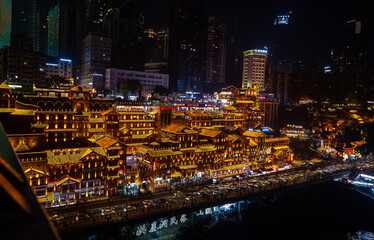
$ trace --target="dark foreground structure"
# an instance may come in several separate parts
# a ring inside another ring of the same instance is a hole
[[[34,194],[25,175],[20,163],[17,158],[9,142],[1,123],[0,124],[0,197],[1,204],[0,210],[1,214],[0,223],[1,236],[10,239],[20,239],[24,240],[31,239],[49,240],[60,239],[58,234],[50,224],[44,211],[41,207]]]

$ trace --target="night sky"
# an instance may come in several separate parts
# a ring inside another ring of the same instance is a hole
[[[206,0],[207,14],[216,16],[221,19],[225,7],[236,13],[238,22],[236,39],[239,52],[253,48],[257,48],[268,45],[271,39],[274,18],[278,15],[292,11],[294,15],[294,21],[296,25],[297,31],[298,44],[295,46],[301,57],[305,57],[318,60],[320,62],[325,61],[329,58],[330,49],[338,43],[342,38],[344,25],[347,20],[363,20],[363,31],[367,32],[369,36],[370,42],[373,42],[373,19],[369,16],[372,12],[372,8],[369,1],[276,1],[272,1],[264,0],[260,1],[240,0]],[[156,1],[152,0],[141,0],[140,4],[145,15],[145,21],[146,27],[152,27],[157,28],[161,25],[167,23],[169,12],[169,0]],[[373,46],[369,50],[369,59],[373,60]]]

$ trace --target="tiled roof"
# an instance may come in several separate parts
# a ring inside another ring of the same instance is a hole
[[[170,125],[163,129],[163,131],[172,133],[177,134],[177,133],[181,134],[186,133],[197,133],[197,131],[193,130],[186,126],[182,125],[177,125],[173,124],[171,125]]]
[[[26,145],[23,140],[21,140],[18,145],[14,150],[17,152],[27,151],[30,150],[29,146]]]
[[[200,133],[199,134],[199,135],[211,137],[215,137],[221,133],[222,132],[218,130],[208,129],[202,128]]]
[[[59,186],[65,182],[69,180],[71,180],[78,183],[80,182],[79,179],[72,178],[69,176],[67,176],[65,177],[59,181],[57,183],[56,181],[56,186]]]
[[[0,84],[0,89],[13,89],[13,88],[8,86],[5,82],[4,82]]]
[[[187,115],[196,117],[197,116],[208,117],[212,117],[212,116],[209,112],[205,111],[197,111],[192,110],[188,111],[185,111],[186,116]]]
[[[249,131],[249,130],[245,132],[244,131],[243,136],[248,137],[257,138],[265,135],[265,134],[261,132],[251,131]]]
[[[93,152],[102,156],[106,157],[106,153],[102,147],[93,147],[89,148],[79,148],[80,152],[74,151],[72,153],[67,149],[62,149],[58,151],[66,151],[65,154],[61,154],[55,155],[53,150],[48,150],[46,151],[47,155],[47,160],[48,164],[55,165],[70,163],[76,163],[80,161],[81,159],[90,154]]]
[[[30,116],[34,116],[35,114],[35,110],[28,110],[20,109],[16,109],[15,111],[10,114],[13,115],[19,115]]]
[[[97,144],[105,148],[107,148],[118,142],[118,141],[112,138],[108,137],[103,137],[105,138],[102,138],[96,141]]]
[[[25,170],[25,173],[27,173],[31,171],[37,172],[37,173],[45,175],[49,175],[48,174],[40,170],[32,168],[27,168],[29,169]]]
[[[251,139],[249,139],[249,146],[254,147],[256,147],[258,144]]]
[[[175,155],[180,155],[184,154],[180,151],[174,151],[170,149],[167,149],[163,150],[152,150],[147,153],[152,157],[159,157]]]

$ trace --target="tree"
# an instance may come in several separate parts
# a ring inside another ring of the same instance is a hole
[[[154,91],[153,89],[152,95],[157,96],[166,96],[170,94],[170,93],[169,89],[165,88],[165,87],[160,85],[157,85],[154,87]]]
[[[63,77],[56,75],[52,75],[52,76],[46,79],[46,87],[49,88],[59,88],[61,84],[69,84],[70,82],[71,81],[67,80]]]
[[[140,99],[142,91],[142,85],[139,80],[133,79],[129,79],[131,80],[124,80],[119,83],[119,91],[126,99],[130,93],[137,93]]]

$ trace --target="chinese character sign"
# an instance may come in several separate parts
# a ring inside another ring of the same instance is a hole
[[[174,216],[170,218],[160,219],[154,221],[150,223],[146,223],[139,225],[135,227],[134,235],[138,237],[145,235],[149,233],[155,233],[163,229],[166,229],[173,226],[178,226],[178,225],[186,223],[188,221],[187,214],[182,214],[180,217]],[[203,210],[202,213],[204,214]]]

